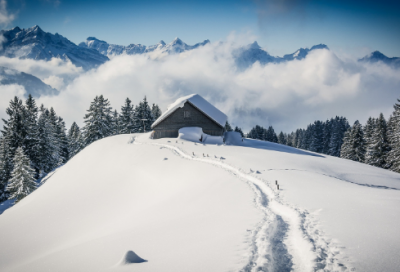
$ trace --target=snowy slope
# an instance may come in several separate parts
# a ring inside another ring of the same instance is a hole
[[[52,58],[58,58],[71,61],[75,66],[87,69],[94,68],[104,63],[109,59],[95,50],[79,47],[64,37],[57,33],[53,34],[44,31],[38,25],[27,29],[20,29],[18,26],[10,30],[4,30],[0,31],[0,35],[4,36],[4,41],[0,50],[0,56],[5,56],[10,58],[14,58],[42,60],[49,60]]]
[[[119,135],[95,142],[54,173],[39,189],[0,216],[0,271],[240,271],[387,271],[399,271],[400,234],[398,230],[400,209],[400,174],[362,164],[270,143],[247,139],[235,143],[242,146],[225,145],[207,145],[176,139],[150,140],[148,134],[137,135]],[[148,262],[128,264],[121,259],[131,250]],[[276,190],[275,179],[280,184],[280,190]]]

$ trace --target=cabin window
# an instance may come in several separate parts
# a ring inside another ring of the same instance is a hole
[[[184,111],[184,118],[190,118],[190,111]]]

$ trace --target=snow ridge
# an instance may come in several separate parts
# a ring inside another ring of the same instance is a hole
[[[174,154],[186,159],[211,164],[217,167],[222,168],[249,185],[255,193],[255,205],[264,213],[264,218],[252,232],[251,244],[248,263],[240,270],[245,272],[256,271],[320,271],[335,270],[348,271],[350,267],[338,258],[343,258],[340,253],[340,247],[332,241],[324,239],[322,233],[319,229],[316,219],[305,210],[301,210],[283,201],[279,196],[279,192],[274,189],[270,182],[261,179],[255,176],[254,171],[247,173],[228,164],[220,160],[201,158],[187,154],[179,148],[172,145],[143,142],[138,142],[134,135],[129,143],[138,144],[150,144],[171,150]]]

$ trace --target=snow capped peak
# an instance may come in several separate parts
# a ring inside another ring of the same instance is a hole
[[[166,44],[162,39],[158,44],[165,46]]]
[[[320,45],[315,45],[311,47],[310,51],[316,49],[325,49],[329,50],[328,46],[324,44],[318,44]]]
[[[183,45],[184,44],[182,40],[177,37],[169,44],[174,45]]]
[[[28,29],[28,31],[39,32],[45,32],[37,25],[34,26]]]
[[[249,48],[252,49],[260,49],[262,48],[258,45],[257,41],[254,41],[253,43],[249,45]]]

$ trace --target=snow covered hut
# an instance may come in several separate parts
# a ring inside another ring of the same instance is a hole
[[[172,104],[168,108],[153,124],[151,128],[154,130],[153,138],[155,139],[167,137],[178,137],[178,130],[184,127],[201,127],[205,134],[216,136],[222,136],[224,132],[224,127],[227,120],[227,116],[208,102],[204,98],[197,94],[192,94],[178,99]]]

